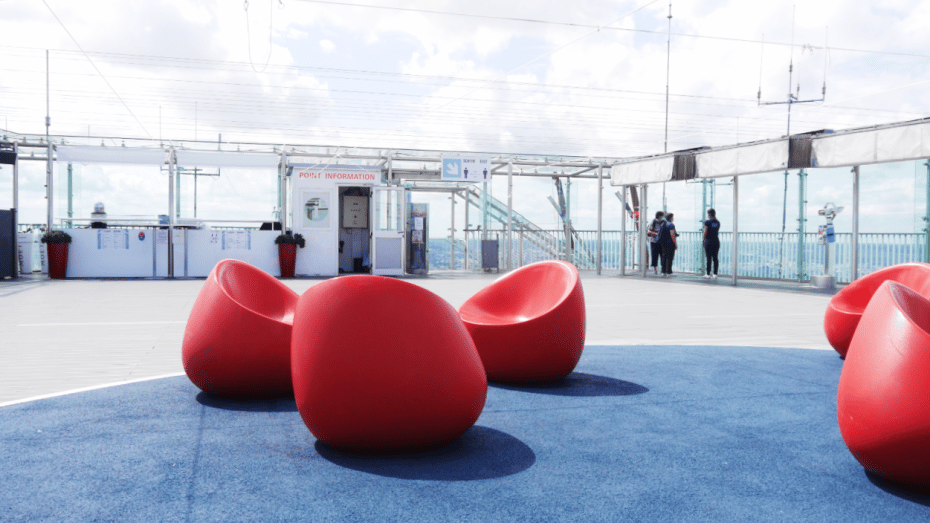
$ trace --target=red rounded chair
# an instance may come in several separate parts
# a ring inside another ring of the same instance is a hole
[[[881,269],[856,280],[837,293],[829,302],[824,319],[824,328],[828,341],[841,356],[845,357],[862,314],[876,290],[886,281],[893,281],[901,283],[924,296],[930,297],[930,264],[922,263],[904,263]]]
[[[182,349],[183,366],[187,375],[196,386],[210,394],[242,399],[288,396],[292,394],[290,362],[290,346],[293,317],[298,298],[295,292],[269,274],[244,262],[233,260],[223,260],[217,264],[206,280],[192,309],[185,331]]]
[[[855,458],[869,471],[907,489],[926,490],[930,485],[930,370],[930,300],[901,284],[887,280],[878,288],[864,312],[849,348],[840,378],[837,399],[837,417],[843,439]]]
[[[308,289],[299,299],[296,310],[291,352],[291,363],[295,398],[301,417],[312,434],[324,444],[343,451],[368,454],[410,453],[436,449],[459,437],[471,428],[482,412],[487,394],[487,382],[480,358],[469,335],[453,307],[437,295],[411,283],[378,276],[346,276],[325,281]]]
[[[578,271],[574,265],[563,261],[544,261],[525,266],[502,277],[477,293],[459,308],[459,314],[472,337],[483,362],[489,380],[508,382],[533,382],[559,380],[571,373],[580,359],[584,345],[586,324],[584,296]]]

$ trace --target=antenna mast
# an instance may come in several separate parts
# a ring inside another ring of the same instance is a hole
[[[761,102],[761,64],[760,67],[760,87],[757,95],[758,99],[758,106],[785,104],[787,105],[787,130],[786,139],[790,139],[791,108],[792,104],[822,102],[825,100],[826,83],[826,75],[824,78],[824,83],[822,91],[823,95],[821,99],[800,100],[799,97],[800,86],[795,94],[792,94],[793,68],[793,57],[795,30],[795,20],[796,6],[793,5],[791,51],[789,65],[788,95],[786,102]],[[787,195],[788,177],[789,173],[786,168],[784,175],[783,212],[781,233],[780,240],[780,251],[778,265],[778,274],[779,278],[782,276],[784,267],[783,259],[784,253],[784,243],[786,227]]]
[[[671,12],[672,6],[671,1],[669,5],[668,26],[667,55],[667,77],[666,86],[665,129],[665,133],[664,152],[667,153],[668,137],[668,126],[669,104],[669,87],[670,65],[670,35],[672,14]]]
[[[665,116],[665,130],[664,153],[667,153],[668,147],[668,128],[669,106],[670,60],[670,37],[672,14],[672,5],[671,1],[669,5],[668,24],[667,57],[666,99]],[[665,182],[663,182],[663,197],[662,201],[663,207],[663,211],[667,211],[666,186]]]
[[[791,85],[793,81],[793,60],[794,38],[794,15],[793,13],[792,22],[791,54],[789,62],[789,72],[788,93],[787,100],[782,102],[761,102],[762,65],[760,62],[760,81],[759,90],[757,94],[758,106],[787,104],[787,135],[790,136],[790,126],[791,108],[792,104],[821,102],[825,101],[826,81],[826,58],[825,56],[824,82],[822,90],[822,99],[799,100],[799,85],[797,94],[792,94]],[[763,47],[764,45],[764,33],[763,35]]]

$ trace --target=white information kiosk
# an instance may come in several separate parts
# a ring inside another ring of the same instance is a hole
[[[403,275],[404,267],[405,201],[403,188],[383,186],[381,167],[374,166],[292,164],[290,171],[292,190],[292,231],[305,237],[306,247],[297,251],[296,274],[310,276],[334,276],[340,274],[367,273],[385,275]]]

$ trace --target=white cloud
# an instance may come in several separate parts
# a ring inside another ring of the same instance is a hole
[[[251,2],[246,14],[241,2],[164,0],[141,3],[95,0],[79,3],[48,2],[152,136],[183,139],[214,139],[221,132],[225,140],[356,145],[554,154],[623,156],[662,152],[665,120],[667,5],[656,3],[613,26],[659,32],[652,34],[606,28],[473,93],[474,88],[589,32],[590,28],[299,2]],[[791,41],[791,1],[702,0],[674,5],[673,32],[749,40],[767,39],[762,62],[758,43],[672,36],[669,119],[670,150],[735,142],[738,120],[740,142],[782,135],[785,130],[785,106],[756,106],[761,64],[763,100],[784,99],[790,49],[778,44]],[[831,28],[827,104],[792,107],[792,131],[847,127],[918,118],[930,112],[930,90],[918,87],[865,96],[930,78],[927,58],[840,50],[852,48],[927,55],[930,39],[920,22],[930,16],[930,4],[920,0],[896,0],[871,9],[845,0],[797,4],[795,43],[822,46],[825,25]],[[44,133],[44,49],[51,49],[52,133],[116,136],[145,136],[143,130],[40,2],[0,2],[0,115],[17,131]],[[632,1],[589,0],[568,4],[562,1],[410,0],[403,6],[450,12],[598,25],[636,7]],[[795,49],[795,87],[800,79],[802,97],[818,97],[823,79],[823,49],[804,55]],[[762,209],[775,204],[780,228],[782,188],[776,175],[746,184],[742,194]],[[668,184],[681,206],[693,206],[693,187]],[[611,196],[604,203],[618,220],[620,204]],[[217,198],[232,191],[224,182],[213,187]],[[253,68],[261,70],[270,50],[270,66],[259,74]],[[546,209],[535,195],[530,207]],[[590,225],[590,204],[582,219]],[[545,209],[538,219],[552,221]],[[740,219],[749,228],[753,218]]]
[[[511,36],[510,32],[483,26],[479,26],[474,37],[474,42],[475,48],[479,56],[484,57],[492,53],[501,51],[506,48]]]

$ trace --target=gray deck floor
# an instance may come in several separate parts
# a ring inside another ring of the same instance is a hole
[[[0,405],[85,388],[182,373],[181,344],[186,321],[203,280],[53,280],[30,278],[0,282]],[[823,314],[831,294],[802,289],[799,285],[744,281],[734,288],[728,279],[710,282],[686,274],[675,278],[582,274],[587,308],[587,345],[719,345],[798,348],[831,351],[822,329]],[[431,290],[457,307],[498,275],[439,271],[427,277],[409,278],[410,282]],[[323,280],[297,279],[285,282],[298,293]],[[403,307],[393,311],[402,322]]]

